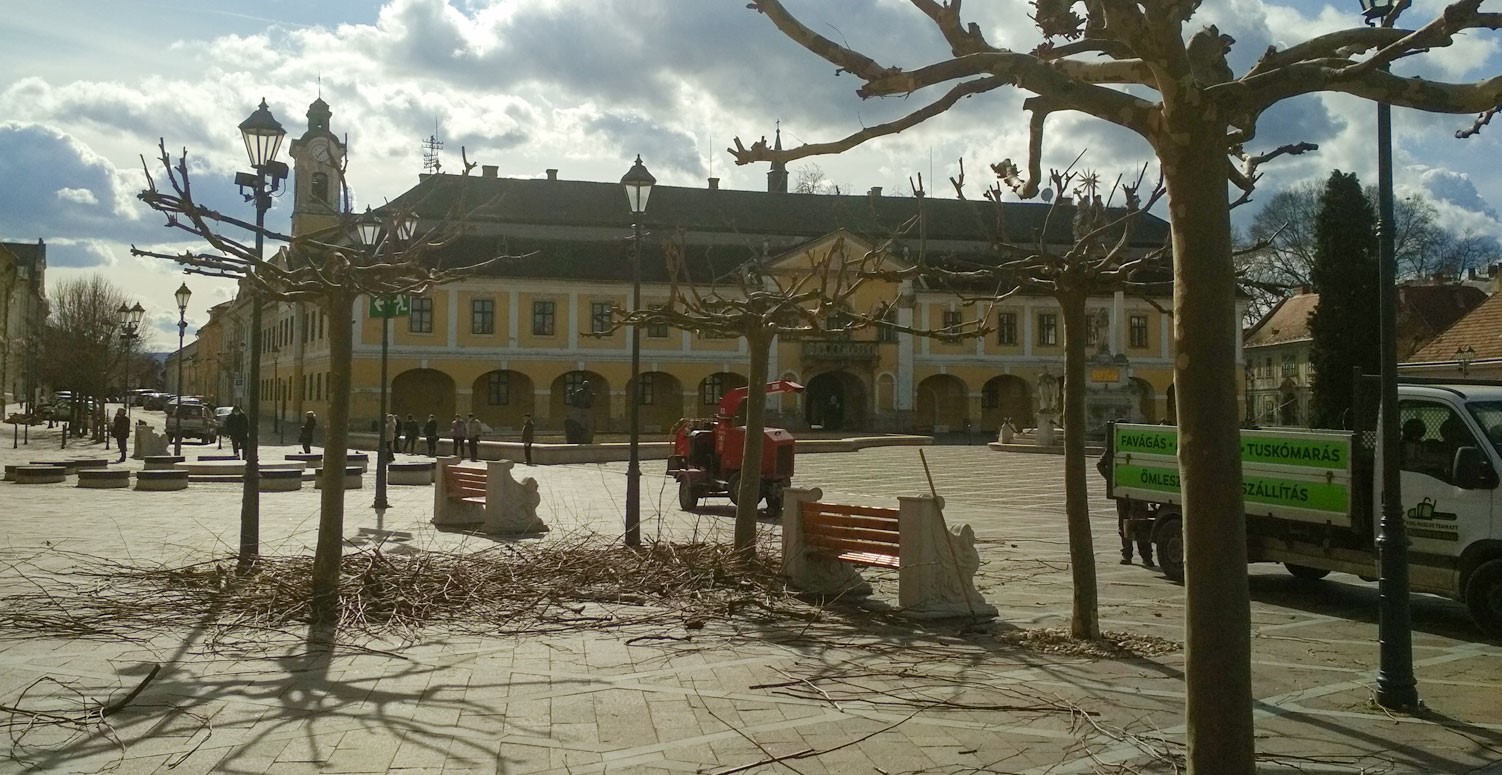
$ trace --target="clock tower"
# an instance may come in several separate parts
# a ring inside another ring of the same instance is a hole
[[[329,128],[331,111],[327,103],[320,96],[307,109],[308,129],[302,136],[292,140],[289,153],[293,161],[294,195],[292,218],[292,236],[299,236],[336,226],[342,209],[343,191],[341,172],[345,155],[345,145]]]

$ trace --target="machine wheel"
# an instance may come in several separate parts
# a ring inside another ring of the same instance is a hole
[[[1182,527],[1181,517],[1175,516],[1161,518],[1153,532],[1153,537],[1158,563],[1165,576],[1177,582],[1182,582],[1184,578],[1184,569]]]
[[[1481,630],[1494,637],[1502,637],[1502,559],[1492,559],[1482,564],[1472,572],[1465,588],[1466,602],[1473,620]]]
[[[738,505],[738,492],[741,479],[739,471],[730,475],[727,481],[727,487],[729,500],[734,505]]]
[[[1330,572],[1329,570],[1303,565],[1291,563],[1284,563],[1286,569],[1291,575],[1300,580],[1309,581],[1315,581],[1325,578]]]
[[[687,480],[679,481],[678,497],[679,505],[682,510],[692,512],[696,510],[700,499],[700,495],[697,488]]]

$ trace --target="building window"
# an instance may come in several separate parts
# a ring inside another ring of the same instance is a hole
[[[1018,341],[1018,328],[1017,314],[1013,312],[1000,312],[997,318],[997,345],[1016,345]]]
[[[724,395],[724,380],[722,374],[712,374],[701,383],[701,405],[716,405]]]
[[[487,389],[488,403],[493,406],[505,405],[509,404],[509,374],[503,370],[489,373]]]
[[[1057,315],[1053,313],[1039,313],[1038,318],[1037,344],[1041,346],[1054,346],[1058,345]]]
[[[564,381],[564,388],[566,397],[573,395],[589,381],[587,372],[573,371],[565,374]],[[594,387],[591,383],[590,389],[593,393]]]
[[[897,323],[897,309],[892,306],[887,306],[882,312],[877,329],[878,342],[885,343],[897,343],[899,331],[894,327]]]
[[[534,336],[553,336],[555,332],[555,302],[539,300],[533,302],[532,315],[532,332]]]
[[[993,409],[999,407],[999,393],[997,380],[990,380],[982,386],[981,407],[984,409]]]
[[[945,309],[942,314],[942,331],[951,332],[957,331],[961,324],[961,312],[957,309]]]
[[[591,302],[590,332],[594,334],[604,334],[610,330],[612,319],[612,302]]]
[[[315,172],[312,176],[310,195],[316,200],[325,203],[329,203],[330,199],[329,188],[329,177],[326,173],[320,172]]]
[[[654,322],[646,325],[645,329],[647,338],[655,338],[662,339],[669,337],[669,327],[666,323],[658,322]]]
[[[1297,362],[1292,354],[1288,354],[1283,357],[1282,368],[1282,376],[1289,377],[1296,375],[1297,371]]]
[[[433,299],[429,297],[419,297],[413,296],[411,300],[411,307],[408,320],[409,332],[416,333],[433,333],[434,308]]]
[[[1133,348],[1146,348],[1148,344],[1148,319],[1146,315],[1130,315],[1129,320],[1129,346]]]
[[[473,299],[472,304],[472,333],[486,335],[495,334],[495,301],[491,299]]]
[[[642,405],[650,405],[655,403],[655,375],[649,372],[638,375],[637,383],[638,403]]]

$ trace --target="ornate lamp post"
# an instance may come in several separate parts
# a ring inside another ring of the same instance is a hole
[[[627,398],[629,405],[629,452],[627,478],[625,530],[625,543],[629,546],[640,546],[640,521],[639,412],[641,393],[640,384],[640,326],[633,325],[630,330],[631,348],[630,387]],[[635,313],[641,307],[641,255],[642,219],[655,179],[645,167],[638,155],[633,166],[620,181],[627,195],[633,224],[632,293],[631,312]]]
[[[388,405],[388,360],[391,306],[397,299],[387,298],[379,301],[386,306],[382,318],[382,337],[380,367],[380,387],[379,410],[377,430],[378,442],[376,481],[376,492],[372,508],[379,509],[389,508],[387,493],[387,467],[392,453],[384,437]],[[416,227],[415,219],[398,215],[388,230],[380,219],[367,207],[366,212],[356,222],[356,235],[361,245],[374,253],[378,252],[384,230],[389,238],[404,243],[410,239]]]
[[[1472,346],[1468,345],[1462,347],[1458,347],[1455,353],[1456,358],[1462,378],[1468,377],[1468,370],[1470,365],[1474,360],[1476,356],[1476,352]]]
[[[139,325],[145,311],[137,301],[133,306],[128,307],[123,303],[117,312],[121,330],[120,336],[124,353],[125,374],[124,379],[125,400],[128,416],[131,412],[130,379],[130,353],[133,345],[133,341],[139,338]]]
[[[1401,496],[1397,396],[1396,317],[1397,302],[1391,140],[1391,105],[1379,100],[1377,118],[1379,217],[1378,229],[1381,349],[1381,386],[1379,434],[1381,440],[1382,504],[1376,541],[1379,557],[1379,666],[1375,699],[1385,708],[1414,709],[1419,703],[1412,663],[1408,543]],[[1367,25],[1389,27],[1395,24],[1399,3],[1394,0],[1360,0]]]
[[[173,435],[174,441],[174,456],[181,456],[182,434],[181,430],[182,420],[181,415],[184,403],[183,398],[185,394],[183,387],[184,338],[187,325],[185,315],[192,293],[184,281],[174,295],[179,309],[180,317],[178,325],[179,331],[179,348],[177,352],[177,381],[178,399],[173,414],[173,418],[176,422],[176,430]]]
[[[288,173],[287,165],[275,160],[286,131],[272,115],[264,99],[258,107],[239,127],[253,173],[239,172],[234,179],[246,201],[253,203],[256,212],[255,249],[257,263],[263,258],[265,215],[272,203],[271,194],[278,190]],[[249,360],[245,389],[248,408],[248,437],[244,452],[244,466],[239,563],[245,566],[258,555],[259,537],[259,471],[258,452],[260,409],[260,372],[262,311],[260,299],[252,292],[248,350]]]

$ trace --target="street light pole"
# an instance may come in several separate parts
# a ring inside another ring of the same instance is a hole
[[[1469,366],[1475,358],[1477,352],[1470,344],[1463,347],[1458,347],[1455,353],[1459,369],[1463,378],[1468,377]]]
[[[625,529],[625,544],[634,547],[640,545],[640,467],[639,463],[640,431],[639,415],[641,398],[640,377],[640,324],[630,326],[630,341],[631,374],[627,396],[629,407],[629,451],[627,477]],[[655,178],[646,169],[638,155],[633,166],[620,181],[626,191],[633,220],[632,294],[631,314],[641,309],[641,258],[642,219]]]
[[[179,331],[179,348],[177,352],[177,401],[173,413],[176,429],[173,435],[174,441],[174,456],[181,456],[182,434],[182,413],[184,405],[183,399],[186,394],[183,389],[184,338],[187,325],[185,315],[186,309],[191,296],[191,291],[184,282],[176,292],[175,297],[179,308],[180,316],[178,325]]]
[[[253,562],[259,552],[259,476],[260,364],[262,341],[262,317],[261,302],[250,283],[245,283],[251,303],[248,349],[249,359],[246,390],[248,409],[247,442],[243,451],[244,461],[240,541],[238,562],[243,567]],[[253,203],[256,214],[255,231],[255,258],[258,265],[263,260],[265,216],[271,205],[271,197],[288,173],[288,166],[275,160],[286,131],[272,115],[264,99],[257,108],[239,127],[254,173],[237,173],[235,180],[246,200]]]
[[[130,386],[130,353],[133,341],[139,337],[138,333],[140,322],[145,311],[137,301],[133,306],[129,307],[122,304],[118,311],[121,332],[120,336],[124,353],[124,364],[125,368],[124,385],[126,400],[127,416],[131,415]]]
[[[1377,102],[1377,122],[1379,214],[1378,230],[1381,348],[1381,386],[1379,431],[1381,442],[1382,504],[1376,543],[1379,561],[1379,668],[1377,676],[1376,700],[1382,707],[1393,709],[1414,709],[1419,703],[1412,663],[1412,648],[1408,543],[1401,494],[1397,397],[1396,318],[1397,302],[1391,140],[1391,106],[1386,100]],[[1388,27],[1396,23],[1394,0],[1361,0],[1367,24]]]

